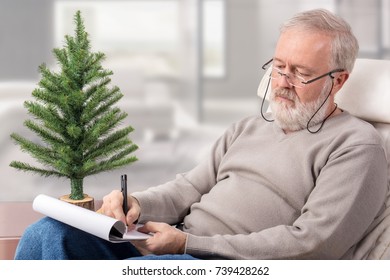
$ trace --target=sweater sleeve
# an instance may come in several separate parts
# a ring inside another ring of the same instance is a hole
[[[164,184],[149,188],[145,191],[133,193],[132,195],[139,201],[141,208],[141,214],[139,222],[153,221],[164,222],[170,224],[176,224],[182,222],[184,217],[189,213],[191,207],[194,203],[199,202],[203,194],[207,193],[215,186],[217,178],[218,168],[223,156],[226,152],[235,132],[235,125],[232,125],[215,143],[210,151],[209,156],[194,168],[188,172],[183,174],[178,174],[175,179]]]
[[[186,253],[202,258],[253,259],[338,259],[343,257],[363,236],[365,232],[383,205],[387,187],[387,166],[383,148],[379,145],[356,145],[344,149],[331,156],[317,178],[316,185],[307,200],[299,216],[292,225],[280,225],[246,235],[216,235],[209,237],[188,235]]]

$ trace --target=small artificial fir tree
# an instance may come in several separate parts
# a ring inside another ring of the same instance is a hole
[[[27,152],[44,166],[40,167],[17,161],[11,161],[10,166],[25,171],[30,171],[45,176],[66,177],[70,179],[71,185],[70,199],[79,200],[84,199],[83,186],[83,178],[104,171],[112,170],[134,162],[138,159],[130,154],[138,148],[127,136],[134,130],[131,126],[114,129],[128,116],[117,107],[113,107],[123,96],[118,87],[108,88],[111,72],[102,68],[101,61],[105,58],[103,53],[91,53],[90,48],[90,42],[82,20],[80,10],[74,16],[76,26],[75,37],[65,36],[65,46],[61,48],[54,48],[53,53],[58,62],[61,70],[57,73],[50,71],[44,63],[38,68],[42,77],[36,89],[31,93],[36,101],[26,101],[24,105],[35,120],[25,120],[24,125],[40,137],[43,141],[43,145],[31,141],[15,133],[10,135],[23,152]]]

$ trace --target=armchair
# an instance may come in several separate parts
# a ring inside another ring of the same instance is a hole
[[[347,111],[353,115],[370,123],[375,127],[383,139],[386,151],[388,161],[389,179],[388,187],[390,187],[390,95],[389,91],[390,87],[390,61],[385,60],[363,59],[357,59],[355,66],[348,80],[340,91],[336,95],[336,102],[340,108]],[[377,218],[374,225],[369,229],[369,233],[361,241],[355,254],[355,258],[360,259],[390,259],[390,189],[387,194],[386,209],[382,215]],[[267,71],[263,77],[258,88],[258,94],[261,98],[267,87],[269,75]]]

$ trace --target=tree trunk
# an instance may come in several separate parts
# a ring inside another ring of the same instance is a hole
[[[80,200],[84,199],[83,186],[83,179],[71,178],[71,188],[70,199],[76,200]]]

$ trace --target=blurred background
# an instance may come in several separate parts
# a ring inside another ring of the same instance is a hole
[[[261,100],[256,95],[257,86],[262,75],[261,65],[272,57],[280,24],[297,12],[315,8],[325,8],[340,15],[350,23],[360,43],[359,57],[383,59],[390,59],[390,0],[192,0],[0,0],[0,201],[29,201],[41,193],[58,196],[69,193],[70,184],[66,179],[44,178],[37,175],[19,172],[8,166],[11,160],[31,161],[30,156],[20,151],[18,146],[14,145],[9,136],[12,131],[36,139],[22,124],[28,117],[22,101],[29,99],[39,80],[38,66],[45,62],[53,71],[58,67],[52,53],[53,48],[63,46],[65,33],[73,36],[74,25],[73,16],[77,10],[81,10],[93,50],[104,52],[106,56],[103,66],[114,72],[111,85],[119,86],[124,96],[118,105],[129,114],[125,124],[136,128],[130,137],[140,148],[135,154],[140,161],[119,170],[85,178],[85,192],[99,199],[114,188],[119,188],[121,174],[127,172],[130,192],[143,189],[173,179],[177,173],[188,171],[205,157],[212,144],[230,124],[247,116],[258,114]]]

